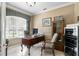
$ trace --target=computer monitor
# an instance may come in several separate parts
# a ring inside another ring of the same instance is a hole
[[[33,34],[37,34],[38,32],[38,28],[33,28]]]

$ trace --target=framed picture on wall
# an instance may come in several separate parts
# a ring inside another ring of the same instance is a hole
[[[52,18],[50,17],[48,18],[46,18],[42,19],[42,25],[45,26],[51,26],[51,24]]]

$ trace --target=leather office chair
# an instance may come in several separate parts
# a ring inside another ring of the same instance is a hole
[[[41,49],[41,55],[42,57],[42,52],[47,49],[50,48],[51,48],[53,55],[54,56],[55,56],[54,49],[54,41],[55,43],[58,36],[58,33],[54,33],[52,40],[50,42],[46,42],[44,43],[42,48]]]

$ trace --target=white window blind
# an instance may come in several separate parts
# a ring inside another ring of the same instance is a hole
[[[11,38],[20,38],[24,37],[24,31],[25,31],[29,30],[27,28],[27,20],[23,18],[14,16],[6,16],[6,39]]]

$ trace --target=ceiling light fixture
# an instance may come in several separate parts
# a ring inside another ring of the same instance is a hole
[[[36,3],[37,2],[26,2],[28,6],[33,7]]]

